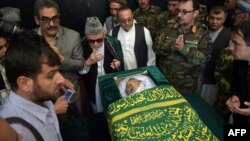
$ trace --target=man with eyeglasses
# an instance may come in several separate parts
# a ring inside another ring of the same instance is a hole
[[[145,26],[150,32],[152,38],[153,40],[156,36],[159,26],[160,26],[158,22],[157,17],[162,11],[160,7],[156,6],[150,4],[150,0],[137,0],[137,2],[139,6],[138,8],[134,10],[133,15],[134,13],[134,18],[136,21],[138,25]]]
[[[86,88],[90,99],[93,110],[95,113],[104,111],[103,110],[101,100],[100,92],[99,89],[98,76],[103,75],[110,73],[124,70],[123,55],[121,47],[120,41],[113,37],[104,34],[104,29],[102,25],[97,17],[88,17],[86,21],[85,28],[85,36],[83,39],[82,44],[84,52],[83,54],[85,61],[86,59],[84,69],[78,73],[83,74],[83,81],[85,81]]]
[[[154,47],[155,51],[158,56],[158,65],[164,74],[167,79],[179,92],[183,93],[187,93],[194,92],[197,86],[197,80],[199,72],[201,67],[200,67],[207,54],[208,50],[207,44],[208,40],[207,32],[208,28],[204,25],[199,25],[201,24],[195,22],[197,17],[199,13],[199,3],[195,0],[180,0],[180,4],[178,10],[178,23],[172,28],[167,27],[163,29],[159,36],[156,39]]]
[[[80,78],[78,73],[84,66],[83,52],[80,39],[80,34],[74,30],[64,27],[60,25],[60,13],[58,4],[52,0],[37,0],[35,4],[34,12],[35,16],[35,21],[39,28],[35,29],[39,35],[42,35],[50,45],[54,51],[58,54],[62,63],[60,67],[60,71],[64,77],[71,81],[75,86],[76,92],[75,96],[71,99],[72,103],[72,107],[78,107],[73,109],[75,117],[82,113],[82,109],[80,89],[80,85],[79,80]]]
[[[179,0],[168,0],[167,3],[167,10],[159,15],[157,18],[159,22],[160,28],[161,29],[167,26],[172,27],[177,23],[178,16],[178,12],[177,10],[179,6]]]
[[[136,24],[135,23],[132,11],[129,7],[123,7],[118,10],[118,11],[117,15],[120,26],[116,27],[111,30],[110,35],[111,35],[121,41],[122,49],[122,50],[124,57],[125,70],[135,69],[136,68],[155,65],[155,54],[152,48],[153,42],[150,33],[148,29],[142,26],[140,26]]]

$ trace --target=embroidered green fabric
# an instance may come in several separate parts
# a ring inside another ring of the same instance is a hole
[[[108,121],[109,129],[112,139],[117,141],[121,140],[125,141],[138,140],[170,140],[172,141],[191,140],[214,141],[219,140],[203,122],[195,111],[185,98],[170,85],[156,66],[150,66],[127,71],[110,74],[99,77],[99,84],[103,107],[104,107],[104,113]],[[117,81],[120,78],[125,78],[128,76],[132,76],[138,74],[146,74],[153,80],[157,87],[142,91],[124,98],[122,98],[117,87]]]
[[[113,140],[121,140],[125,141],[138,140],[171,140],[182,141],[191,140],[214,141],[219,140],[202,121],[189,103],[171,86],[158,86],[158,87],[143,91],[136,94],[119,100],[109,105],[108,110],[108,121],[111,135]]]

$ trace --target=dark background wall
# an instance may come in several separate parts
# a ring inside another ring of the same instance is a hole
[[[58,4],[60,6],[61,12],[61,24],[67,27],[69,27],[79,32],[83,35],[86,17],[92,16],[96,16],[99,17],[99,18],[102,23],[104,22],[106,17],[109,16],[108,1],[109,0],[55,0]],[[22,26],[23,27],[27,29],[32,29],[36,27],[36,25],[34,21],[34,16],[33,11],[35,0],[0,0],[0,7],[7,7],[5,6],[20,8],[21,12]],[[167,0],[151,0],[151,3],[155,5],[160,6],[164,11],[166,8],[166,4]],[[208,4],[208,8],[211,5],[219,3],[219,4],[223,4],[223,0],[198,0],[202,3]],[[127,0],[127,5],[133,9],[137,8],[137,4],[136,0]]]

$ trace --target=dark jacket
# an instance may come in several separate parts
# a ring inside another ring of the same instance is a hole
[[[246,108],[245,104],[244,106],[244,101],[248,101],[250,100],[248,96],[248,84],[249,82],[247,81],[248,69],[248,61],[236,60],[234,62],[234,74],[233,78],[232,89],[233,95],[235,95],[239,97],[241,105],[240,107],[242,108]],[[238,114],[234,114],[234,123],[237,124],[248,124],[249,126],[249,120],[248,122],[249,116],[246,116]]]
[[[223,28],[215,40],[211,45],[211,49],[212,49],[211,53],[211,57],[209,61],[207,63],[204,72],[204,76],[203,83],[208,84],[213,84],[217,83],[215,81],[214,74],[215,70],[216,62],[218,59],[222,50],[223,49],[227,47],[228,47],[231,35],[231,33],[227,28],[223,27]]]
[[[106,36],[104,39],[104,61],[103,66],[105,73],[106,74],[119,71],[124,70],[124,64],[122,51],[120,41],[116,39],[113,37],[106,35]],[[97,63],[92,65],[91,66],[89,72],[82,77],[86,87],[87,91],[88,94],[91,100],[95,103],[95,92],[97,76]],[[86,38],[84,38],[82,42],[83,50],[83,56],[86,61],[91,54],[92,52],[92,50]],[[113,60],[113,59],[117,59],[121,62],[120,66],[121,67],[116,70],[112,69],[110,66],[110,65]]]

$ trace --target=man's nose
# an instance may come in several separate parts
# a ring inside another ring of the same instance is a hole
[[[55,75],[58,75],[56,76],[57,78],[56,83],[59,84],[63,83],[64,81],[65,83],[65,79],[63,75],[59,72]]]
[[[50,19],[49,24],[51,26],[55,25],[55,24],[52,19],[51,21]]]

